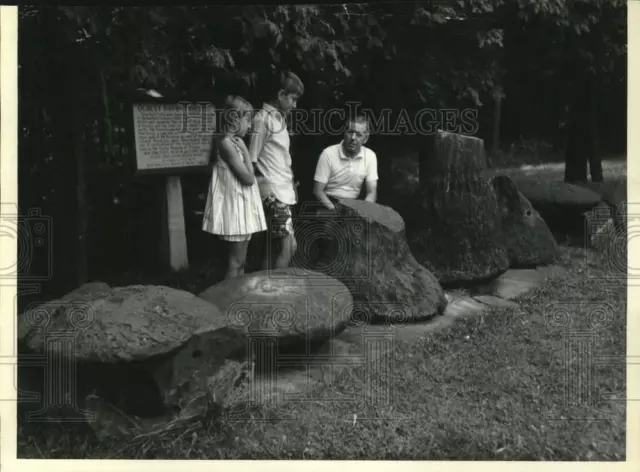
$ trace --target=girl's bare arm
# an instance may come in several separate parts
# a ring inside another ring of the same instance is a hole
[[[249,151],[245,143],[242,139],[238,138],[235,138],[243,156],[243,160],[249,171],[253,174],[254,174],[254,167],[252,162],[251,159]]]
[[[245,163],[245,159],[239,156],[233,144],[229,140],[225,139],[219,143],[220,153],[220,158],[226,162],[233,173],[244,186],[252,186],[255,182],[255,178],[252,171],[249,171]]]

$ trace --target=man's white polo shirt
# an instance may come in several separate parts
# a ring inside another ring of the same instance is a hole
[[[363,145],[357,156],[351,158],[345,155],[342,146],[343,142],[327,147],[320,155],[315,172],[314,181],[327,184],[325,191],[326,195],[336,198],[356,199],[360,194],[364,182],[378,180],[377,165],[377,155],[370,149]]]

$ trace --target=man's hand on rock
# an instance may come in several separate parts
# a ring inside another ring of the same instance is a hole
[[[326,204],[319,210],[319,214],[325,216],[334,216],[337,214],[337,210],[335,206],[331,202],[330,204]],[[331,205],[330,207],[327,205]]]

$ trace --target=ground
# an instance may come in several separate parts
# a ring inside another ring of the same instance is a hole
[[[346,370],[333,385],[309,391],[304,400],[271,407],[255,407],[234,420],[207,421],[151,439],[146,437],[127,443],[117,441],[97,443],[86,425],[21,425],[19,432],[19,457],[72,458],[328,459],[519,460],[625,460],[625,447],[625,375],[626,281],[615,278],[603,285],[603,277],[611,273],[606,259],[588,251],[564,248],[565,255],[571,255],[569,274],[560,281],[551,279],[517,300],[521,309],[495,309],[481,315],[462,320],[415,343],[397,342],[385,368],[373,372],[373,388],[366,389],[365,366]],[[578,363],[568,365],[563,356],[567,343],[582,339],[572,335],[582,332],[595,335],[593,349],[598,356],[610,356],[615,361],[597,366],[586,396],[578,396],[567,373],[579,376]],[[589,324],[598,313],[606,315],[595,328]],[[352,399],[364,397],[374,403],[357,405]],[[565,327],[562,308],[566,309],[572,325]],[[375,399],[387,399],[386,404],[376,403]]]
[[[20,424],[18,436],[18,456],[34,458],[80,458],[276,459],[549,460],[625,460],[626,321],[626,282],[603,254],[579,248],[563,247],[563,264],[569,272],[560,279],[550,279],[517,299],[519,308],[492,309],[477,316],[465,318],[426,335],[420,342],[395,342],[392,352],[372,369],[362,365],[344,370],[332,385],[316,387],[299,400],[272,406],[255,406],[236,417],[209,418],[157,437],[142,437],[132,441],[97,442],[87,425]],[[195,291],[207,275],[180,274],[166,282]],[[609,362],[594,362],[606,357]],[[549,171],[558,174],[556,166]]]

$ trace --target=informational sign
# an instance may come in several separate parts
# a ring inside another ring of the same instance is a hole
[[[178,103],[134,103],[133,108],[134,129],[137,169],[139,173],[148,172],[172,174],[184,171],[204,169],[208,167],[211,142],[214,131],[215,119],[215,110],[212,104],[203,102],[182,102]]]

